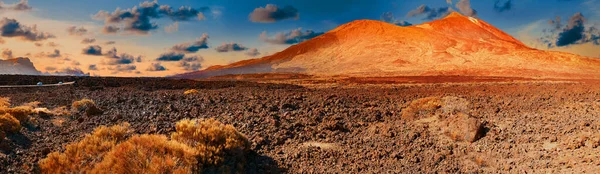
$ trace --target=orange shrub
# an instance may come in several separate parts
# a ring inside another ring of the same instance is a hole
[[[0,109],[5,108],[11,107],[10,106],[10,98],[6,97],[0,97]]]
[[[86,115],[90,116],[94,115],[98,115],[102,114],[102,111],[96,106],[95,102],[89,99],[81,99],[83,100],[76,101],[72,103],[72,108],[74,111],[75,112],[81,112],[85,111]]]
[[[198,155],[199,168],[204,169],[213,168],[222,172],[234,170],[242,170],[245,163],[245,155],[249,148],[250,144],[246,137],[237,131],[233,126],[224,124],[216,120],[211,118],[212,119],[192,120],[186,119],[178,122],[176,125],[176,132],[172,133],[171,139],[186,144],[193,148],[197,151]],[[229,165],[221,165],[225,163]]]
[[[415,100],[410,103],[408,107],[404,108],[402,111],[402,118],[409,119],[415,119],[420,114],[426,114],[432,112],[434,112],[442,106],[441,103],[442,103],[440,98],[438,97],[425,97],[427,98],[422,98]]]
[[[33,114],[34,112],[33,108],[32,107],[24,106],[17,106],[19,107],[10,108],[6,109],[5,112],[10,114],[22,123],[27,123],[29,119],[29,115]],[[1,110],[0,113],[2,112]]]
[[[188,146],[175,141],[169,141],[165,135],[137,135],[122,143],[116,146],[104,156],[104,158],[100,163],[96,164],[92,173],[192,173],[196,168],[197,163],[194,150]]]
[[[0,115],[0,130],[6,133],[13,133],[18,132],[21,128],[21,126],[19,120],[18,120],[10,114],[7,113],[5,114]]]
[[[236,171],[243,171],[245,163],[245,156],[249,148],[249,143],[246,137],[237,131],[230,125],[226,125],[213,119],[205,120],[183,120],[178,123],[170,141],[165,135],[136,135],[125,141],[125,135],[130,131],[127,124],[113,127],[99,127],[92,133],[79,142],[67,145],[65,153],[52,152],[47,158],[40,161],[39,165],[42,173],[204,173],[232,173]]]
[[[186,90],[184,93],[184,95],[195,94],[199,93],[200,92],[195,89],[189,89],[191,90]]]
[[[55,152],[51,153],[44,159],[39,162],[39,166],[43,173],[75,173],[83,171],[88,171],[92,169],[93,165],[101,160],[105,153],[109,152],[112,148],[125,139],[127,134],[131,131],[128,123],[123,123],[123,124],[110,127],[103,126],[96,128],[92,134],[88,134],[81,142],[72,143],[66,146],[66,150],[62,153]]]

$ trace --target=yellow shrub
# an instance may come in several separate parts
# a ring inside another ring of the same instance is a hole
[[[191,90],[186,90],[184,93],[184,95],[195,94],[199,93],[200,92],[195,89],[189,89]]]
[[[199,169],[216,167],[219,171],[235,170],[239,170],[243,169],[245,162],[245,154],[249,149],[250,144],[246,137],[242,134],[235,130],[233,126],[224,124],[212,118],[211,119],[193,120],[182,120],[176,124],[176,131],[171,136],[172,140],[178,141],[186,144],[195,149],[198,154]],[[220,165],[224,163],[232,165],[230,166],[224,165]]]
[[[13,133],[18,132],[21,128],[20,122],[10,114],[7,113],[5,114],[0,115],[0,130],[6,133]]]
[[[0,97],[0,109],[2,108],[6,108],[10,107],[10,98],[6,97]]]
[[[68,144],[64,153],[60,153],[56,152],[50,153],[47,157],[39,162],[39,166],[43,173],[76,173],[82,171],[88,171],[92,169],[93,165],[101,160],[105,153],[106,153],[119,143],[124,140],[127,133],[131,131],[128,123],[123,123],[123,124],[110,127],[103,126],[96,128],[92,134],[88,134],[84,139],[79,142]]]
[[[422,98],[415,100],[410,103],[408,107],[402,110],[402,118],[409,119],[413,119],[415,118],[419,115],[417,114],[433,112],[441,107],[441,99],[438,97],[429,97],[425,98]]]
[[[34,112],[33,108],[26,106],[17,106],[19,107],[10,108],[5,110],[5,112],[11,114],[11,115],[22,123],[27,123],[27,122],[29,119],[29,115],[33,114]]]
[[[32,108],[36,108],[42,103],[38,101],[33,101],[35,102],[31,102],[23,104],[22,106],[27,106]]]
[[[72,103],[72,109],[76,112],[81,112],[85,111],[88,116],[94,115],[98,115],[102,113],[102,111],[96,106],[95,102],[89,99],[81,99],[83,100],[76,101]]]
[[[245,163],[245,156],[249,148],[249,143],[246,137],[237,131],[230,125],[226,125],[214,119],[206,120],[184,120],[177,123],[175,131],[170,141],[165,135],[136,135],[125,141],[124,137],[129,130],[127,125],[99,128],[79,142],[67,145],[65,153],[52,152],[47,158],[40,161],[39,165],[42,173],[201,173],[205,172],[212,173],[232,173],[236,171],[243,171]]]
[[[140,135],[138,136],[134,136],[128,140],[116,146],[104,156],[104,158],[100,163],[96,164],[94,170],[90,173],[191,173],[195,170],[196,164],[195,151],[188,146],[175,141],[169,141],[165,135]]]

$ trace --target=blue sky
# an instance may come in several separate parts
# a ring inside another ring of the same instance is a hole
[[[160,17],[150,18],[150,23],[154,23],[158,26],[144,34],[134,34],[125,32],[122,25],[126,22],[108,23],[101,19],[92,19],[100,10],[112,13],[118,8],[124,10],[139,6],[146,1],[132,0],[33,0],[28,1],[4,0],[0,8],[0,18],[16,19],[21,25],[31,27],[35,25],[38,32],[46,32],[56,36],[48,39],[30,40],[14,37],[1,37],[0,47],[4,58],[13,57],[30,57],[39,69],[52,71],[70,68],[77,69],[97,75],[124,76],[162,76],[206,68],[211,65],[224,64],[246,59],[265,56],[282,50],[296,43],[332,29],[339,25],[358,19],[382,20],[382,14],[390,11],[394,19],[417,25],[434,19],[425,19],[426,11],[410,17],[408,13],[423,5],[430,9],[446,8],[466,14],[461,7],[473,9],[477,12],[475,16],[507,32],[530,46],[540,49],[546,49],[570,52],[593,57],[600,57],[600,46],[591,39],[575,41],[566,46],[548,46],[542,37],[551,42],[559,37],[572,16],[580,12],[585,18],[585,27],[589,37],[595,36],[594,28],[600,28],[600,0],[510,0],[510,7],[500,11],[494,7],[496,0],[454,0],[450,3],[445,0],[215,0],[208,1],[188,0],[160,0],[155,2],[157,6],[168,5],[175,11],[183,6],[198,9],[203,18],[195,16],[180,20],[171,20],[166,12]],[[162,54],[173,52],[172,47],[179,44],[191,43],[201,38],[205,32],[209,38],[200,44],[205,44],[198,51],[175,54],[184,56],[170,61],[163,62],[155,60]],[[265,8],[268,3],[284,15],[274,20],[254,21],[249,16],[259,8]],[[286,33],[302,27],[301,36],[285,43],[276,41],[275,34]],[[553,28],[548,22],[557,16],[561,16],[563,27],[551,32],[543,33]],[[94,45],[102,46],[102,53],[95,55],[81,53],[83,49]],[[103,33],[103,26],[114,25],[122,28],[118,33]],[[65,30],[71,26],[85,28],[86,32],[81,34],[71,34]],[[26,3],[32,9],[16,9],[15,3]],[[107,51],[113,48],[119,51],[111,59]],[[178,23],[177,30],[166,31],[165,28]],[[271,40],[267,41],[259,37],[264,31]],[[91,43],[80,43],[85,38],[97,40]],[[225,43],[229,43],[221,51],[215,49]],[[499,0],[497,5],[503,5],[509,0]],[[103,44],[113,40],[115,44]],[[471,2],[466,7],[463,1]],[[49,46],[51,41],[58,46]],[[59,50],[60,55],[52,54]],[[442,12],[437,18],[444,17]]]

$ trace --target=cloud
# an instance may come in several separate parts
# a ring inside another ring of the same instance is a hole
[[[159,61],[178,61],[182,60],[185,56],[183,53],[169,52],[168,53],[164,53],[159,56],[156,60]]]
[[[91,71],[97,71],[98,69],[97,65],[96,64],[92,64],[88,66],[88,70]]]
[[[88,30],[83,27],[71,26],[70,28],[69,26],[66,30],[69,35],[73,35],[80,36],[87,34]]]
[[[503,3],[501,3],[501,0],[496,0],[494,4],[494,9],[498,12],[502,12],[510,10],[512,7],[512,0],[507,0]]]
[[[185,70],[190,71],[196,71],[203,67],[201,63],[204,61],[204,58],[199,56],[192,56],[190,57],[186,57],[179,61],[178,65],[176,66],[181,67]]]
[[[400,26],[411,26],[412,24],[408,22],[401,20],[395,19],[392,12],[386,12],[381,15],[381,20],[385,22],[394,24]]]
[[[62,57],[61,52],[60,50],[56,49],[55,49],[51,52],[41,52],[36,55],[38,57],[57,58]]]
[[[28,4],[28,0],[20,0],[20,1],[14,4],[3,4],[2,0],[1,2],[0,0],[0,12],[5,11],[9,11],[7,10],[14,11],[27,11],[32,9],[32,7]]]
[[[565,46],[577,43],[578,42],[582,43],[589,42],[589,41],[584,39],[586,39],[586,29],[584,25],[585,21],[585,20],[584,16],[580,13],[576,13],[570,18],[569,22],[562,32],[559,33],[558,38],[556,42],[556,46]]]
[[[13,37],[20,38],[27,41],[38,41],[45,40],[51,38],[55,38],[55,36],[49,33],[37,31],[37,27],[36,26],[30,27],[22,25],[17,21],[15,19],[3,18],[0,22],[0,36],[7,37]]]
[[[322,32],[315,32],[311,30],[302,31],[302,28],[298,28],[286,33],[277,33],[273,38],[269,38],[267,35],[266,31],[262,32],[259,37],[262,41],[273,44],[294,44],[302,42],[311,39],[320,35],[325,34]]]
[[[451,5],[453,3],[452,0],[446,0],[447,4]]]
[[[560,17],[556,17],[554,20],[550,20],[548,23],[552,28],[548,30],[544,30],[545,35],[541,39],[549,48],[558,47],[563,47],[572,45],[581,44],[591,43],[595,45],[600,45],[600,30],[593,26],[591,27],[586,27],[586,19],[582,13],[578,12],[571,17],[566,25],[563,25]]]
[[[112,71],[111,74],[124,73],[130,73],[136,70],[138,68],[134,65],[117,65],[115,66],[109,66],[107,69],[111,71]]]
[[[44,45],[41,43],[34,43],[34,45],[38,47],[42,47]]]
[[[44,69],[47,71],[56,71],[57,69],[58,68],[51,66],[49,66]]]
[[[115,48],[113,48],[109,50],[104,54],[107,59],[106,60],[104,63],[104,64],[111,65],[130,64],[134,63],[135,62],[141,62],[141,56],[136,57],[132,55],[125,53],[118,54],[117,49]]]
[[[409,17],[413,17],[422,15],[426,15],[425,16],[424,20],[431,20],[446,16],[447,15],[454,11],[452,8],[448,7],[435,8],[431,8],[424,4],[418,7],[418,8],[411,11],[406,15]]]
[[[102,54],[102,48],[98,45],[93,45],[89,46],[83,49],[82,55],[83,54],[88,55],[101,56]]]
[[[161,5],[159,9],[159,13],[164,14],[170,18],[174,21],[185,21],[189,20],[193,18],[197,18],[199,20],[204,20],[205,18],[204,14],[203,13],[204,11],[208,11],[209,9],[208,7],[204,7],[199,9],[194,9],[190,7],[187,7],[183,6],[178,9],[174,10],[169,6],[167,5]]]
[[[56,47],[60,46],[60,45],[54,42],[48,42],[47,45],[51,47]]]
[[[3,49],[2,53],[1,54],[2,57],[6,59],[10,59],[14,58],[12,50],[8,49]]]
[[[88,76],[91,74],[83,72],[80,68],[76,67],[66,67],[58,70],[50,74],[57,75],[65,75],[82,76]]]
[[[81,64],[81,63],[77,61],[73,60],[71,63],[71,65],[76,66],[82,65]]]
[[[253,12],[249,14],[249,17],[250,21],[254,22],[263,23],[271,23],[282,20],[288,19],[292,19],[297,20],[299,17],[299,13],[297,9],[291,6],[285,6],[284,8],[280,8],[277,6],[272,4],[268,4],[264,7],[255,8]]]
[[[218,52],[222,52],[239,51],[243,51],[248,49],[248,48],[240,44],[232,42],[228,43],[224,43],[216,48],[214,49]]]
[[[138,34],[145,35],[154,30],[158,29],[158,25],[150,19],[159,19],[165,16],[174,21],[186,21],[194,18],[203,19],[204,15],[200,12],[209,9],[207,8],[195,9],[183,6],[176,10],[174,10],[169,6],[165,5],[159,6],[157,1],[150,2],[146,1],[139,4],[139,6],[134,6],[133,8],[122,10],[118,8],[114,12],[100,11],[93,16],[93,19],[100,20],[104,20],[104,24],[103,33],[110,34],[114,34],[120,31],[124,31],[133,34]]]
[[[176,52],[193,53],[194,53],[200,50],[201,49],[205,49],[209,48],[207,44],[208,44],[208,38],[209,38],[208,34],[204,33],[201,38],[200,38],[195,41],[190,43],[186,43],[178,44],[172,47],[171,50]]]
[[[471,8],[470,0],[460,0],[456,5],[456,6],[462,14],[468,16],[473,17],[477,17],[477,11]]]
[[[173,24],[166,27],[165,28],[165,32],[169,33],[173,33],[179,31],[179,22],[174,22]]]
[[[5,44],[7,42],[5,40],[0,37],[0,44]]]
[[[159,63],[153,63],[145,70],[148,71],[166,71],[167,69]]]
[[[257,50],[259,49],[253,48],[251,49],[250,49],[245,53],[247,56],[254,57],[260,55],[260,52]]]
[[[117,43],[114,41],[108,41],[103,44],[107,45],[111,45]]]
[[[81,43],[84,44],[90,44],[95,42],[97,40],[93,38],[86,38],[82,40]]]
[[[102,33],[109,34],[115,34],[119,32],[120,30],[120,28],[115,26],[104,26],[102,30]]]

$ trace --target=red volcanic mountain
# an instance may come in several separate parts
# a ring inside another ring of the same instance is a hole
[[[287,49],[272,55],[261,58],[242,61],[223,66],[213,66],[203,70],[174,76],[181,78],[202,78],[232,74],[247,74],[277,72],[300,73],[321,76],[343,75],[348,76],[429,76],[446,75],[479,76],[523,77],[534,78],[600,78],[600,59],[591,58],[562,52],[544,51],[530,48],[511,36],[487,23],[478,19],[464,16],[457,13],[452,13],[445,18],[416,26],[402,27],[374,20],[358,20],[340,26],[335,29],[315,38],[292,46]]]

